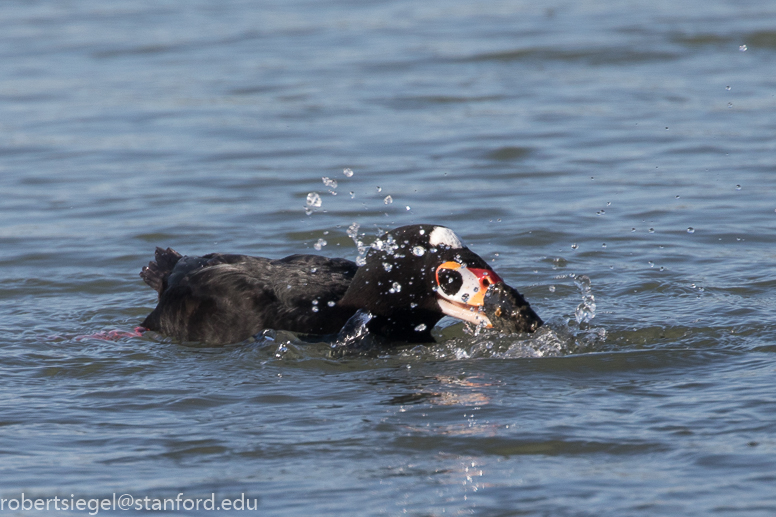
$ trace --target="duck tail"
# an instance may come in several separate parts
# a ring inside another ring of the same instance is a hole
[[[166,280],[182,255],[171,248],[164,249],[157,247],[155,251],[155,261],[151,261],[148,265],[142,268],[140,275],[146,283],[161,295],[165,289],[167,284]]]

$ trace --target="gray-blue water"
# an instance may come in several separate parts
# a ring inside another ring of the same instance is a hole
[[[21,499],[103,500],[128,493],[153,515],[153,499],[246,498],[257,515],[322,515],[771,516],[776,514],[776,251],[776,5],[766,0],[477,2],[347,1],[18,1],[0,6],[0,503],[0,514],[40,515],[22,508]],[[357,222],[365,242],[389,227],[420,222],[448,225],[526,297],[549,325],[533,336],[474,335],[462,324],[443,319],[436,345],[398,348],[367,356],[329,357],[327,344],[305,344],[284,332],[217,349],[178,345],[158,336],[125,337],[155,305],[155,294],[137,275],[158,244],[190,255],[219,251],[276,257],[307,251],[355,259],[358,252],[346,229]],[[576,314],[585,294],[595,298],[595,318],[578,324]],[[316,191],[323,202],[305,214],[306,199]],[[179,506],[168,515],[213,515]],[[47,514],[88,515],[90,509],[54,512]]]

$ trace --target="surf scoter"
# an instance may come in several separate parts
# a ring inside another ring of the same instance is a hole
[[[366,324],[368,332],[398,341],[415,342],[432,342],[431,329],[445,315],[484,326],[512,332],[533,332],[543,323],[518,292],[504,283],[485,261],[467,248],[455,233],[446,227],[425,224],[400,227],[384,234],[373,243],[361,268],[349,260],[311,255],[293,255],[278,260],[240,255],[215,253],[197,257],[182,256],[170,248],[156,248],[155,258],[139,275],[159,293],[158,304],[140,325],[177,340],[219,344],[235,343],[249,338],[266,328],[318,335],[336,334],[356,318]]]

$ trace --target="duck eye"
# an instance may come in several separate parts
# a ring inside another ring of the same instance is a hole
[[[461,288],[463,284],[463,279],[461,274],[457,271],[446,269],[440,269],[437,276],[439,283],[439,287],[443,292],[445,294],[449,296],[455,295]]]

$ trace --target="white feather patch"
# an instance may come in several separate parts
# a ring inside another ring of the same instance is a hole
[[[429,237],[429,242],[431,246],[438,246],[443,245],[455,249],[459,249],[465,247],[462,241],[453,231],[446,227],[436,226],[430,234]]]

